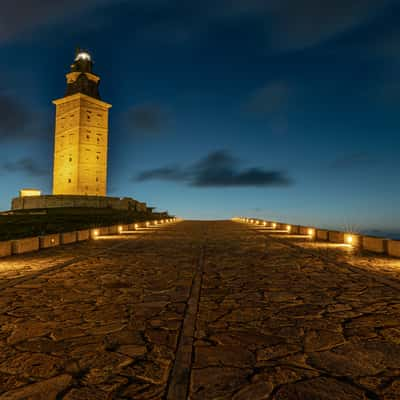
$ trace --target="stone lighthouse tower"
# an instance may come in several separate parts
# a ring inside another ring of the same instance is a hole
[[[98,89],[100,78],[92,72],[93,63],[90,54],[86,51],[78,50],[70,72],[66,74],[67,86],[65,97],[53,101],[56,107],[55,139],[54,154],[53,185],[53,195],[106,196],[107,172],[108,124],[108,111],[111,105],[101,100]]]

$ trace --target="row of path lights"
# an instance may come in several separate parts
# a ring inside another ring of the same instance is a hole
[[[274,230],[278,228],[278,223],[274,222],[267,221],[247,218],[243,217],[236,217],[231,220],[244,223],[255,225],[261,225],[265,227],[270,229],[274,229]],[[344,233],[344,244],[353,247],[355,244],[355,238],[354,234],[350,233]],[[307,233],[302,236],[306,236],[312,239],[316,240],[316,228],[306,228]],[[292,233],[294,228],[290,225],[286,225],[284,230],[288,233]],[[280,227],[283,224],[279,224]]]
[[[148,228],[152,225],[163,225],[181,221],[182,220],[175,217],[171,218],[158,220],[146,221],[142,223],[135,223],[133,226],[133,230],[138,230],[142,227],[144,228]],[[99,238],[101,236],[100,233],[102,228],[96,228],[91,230],[91,237],[95,239]],[[123,225],[119,225],[117,229],[118,230],[118,234],[120,234],[124,233],[124,227]]]

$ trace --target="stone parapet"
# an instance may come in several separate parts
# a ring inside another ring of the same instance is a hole
[[[60,243],[60,234],[48,234],[50,235],[45,235],[40,237],[39,239],[40,247],[41,249],[46,248],[54,247],[59,245]]]
[[[330,242],[337,243],[344,243],[345,238],[345,234],[344,232],[336,231],[329,231],[328,235],[328,239]]]
[[[85,241],[90,239],[90,232],[87,228],[86,230],[79,230],[76,232],[77,236],[77,241]]]
[[[291,227],[291,229],[286,231],[290,234],[294,234],[298,232],[299,234],[310,237],[318,241],[325,241],[350,246],[354,248],[358,248],[363,250],[381,254],[385,254],[394,257],[400,257],[400,240],[394,240],[358,234],[353,232],[344,232],[333,230],[320,229],[303,226],[287,225]],[[265,223],[269,226],[281,227],[284,225],[280,222],[276,222],[263,220],[257,220],[257,225],[262,225]],[[235,221],[244,223],[255,224],[256,219],[240,217],[232,219]]]
[[[316,231],[316,239],[319,240],[328,241],[329,239],[329,232],[328,230],[318,229]]]
[[[20,239],[12,241],[12,253],[15,254],[21,254],[25,253],[39,250],[40,246],[39,239],[39,237],[30,237],[32,238],[28,238]]]
[[[12,253],[12,242],[10,241],[2,241],[4,242],[0,242],[0,257],[6,257],[11,255]]]
[[[77,240],[77,236],[76,231],[72,232],[68,232],[62,233],[60,235],[60,240],[61,244],[66,244],[75,243]]]
[[[388,254],[391,255],[389,256],[400,257],[400,241],[396,240],[389,240],[388,243]]]
[[[146,203],[143,203],[131,198],[120,198],[101,196],[88,196],[66,195],[45,195],[41,196],[31,196],[14,198],[12,201],[12,210],[42,209],[51,208],[105,208],[119,210],[128,210],[140,212],[146,212],[147,208]]]
[[[372,237],[367,236],[363,236],[362,239],[362,245],[363,249],[373,252],[380,253],[386,253],[387,251],[387,244],[388,240],[387,239]]]
[[[100,236],[104,236],[113,234],[117,234],[121,232],[127,232],[135,230],[135,226],[136,228],[149,226],[150,222],[140,222],[142,223],[125,224],[102,227],[81,230],[70,232],[59,233],[20,239],[9,241],[0,241],[0,258],[9,256],[15,254],[21,254],[38,250],[57,246],[61,244],[69,244],[81,241],[98,238]],[[178,222],[175,218],[161,220],[156,224],[161,226],[167,223]]]

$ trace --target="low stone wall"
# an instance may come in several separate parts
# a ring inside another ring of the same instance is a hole
[[[99,227],[98,230],[98,236],[104,236],[110,234],[110,230],[112,230],[112,227]]]
[[[117,225],[112,226],[108,227],[108,234],[118,234],[119,232],[120,227]],[[121,229],[122,231],[122,226]]]
[[[337,243],[344,243],[344,232],[334,231],[329,231],[328,234],[328,239],[330,242]]]
[[[60,234],[48,234],[50,235],[45,235],[40,237],[39,239],[40,247],[41,249],[53,247],[58,246],[60,243]]]
[[[60,240],[61,244],[68,244],[75,243],[77,240],[77,236],[75,231],[73,232],[61,233],[60,236]]]
[[[113,234],[118,234],[122,232],[127,232],[146,227],[147,222],[129,224],[115,225],[108,227],[102,227],[71,232],[67,232],[56,234],[52,234],[35,237],[26,238],[9,241],[0,241],[0,258],[10,256],[16,254],[21,254],[57,246],[61,244],[69,244],[82,241],[99,238],[97,237]],[[175,218],[164,219],[162,224],[160,221],[156,225],[165,225],[163,224],[179,221]]]
[[[385,239],[373,237],[365,236],[363,237],[362,238],[362,245],[363,249],[373,252],[380,253],[386,253],[387,251],[387,242],[389,242]]]
[[[389,240],[388,243],[388,253],[390,256],[399,257],[400,257],[400,241],[393,240]]]
[[[6,257],[11,255],[12,253],[12,242],[10,241],[3,241],[5,242],[0,242],[0,257]]]
[[[89,240],[90,238],[90,231],[88,230],[80,230],[76,232],[77,236],[77,240],[78,242],[83,241]]]
[[[299,228],[299,234],[304,235],[309,235],[309,229],[310,229],[309,227],[301,226]]]
[[[129,210],[141,212],[146,212],[148,209],[146,203],[140,202],[131,198],[120,198],[101,196],[87,196],[65,195],[45,195],[41,196],[34,196],[20,197],[12,199],[12,210],[38,209],[55,208],[108,208],[118,210]]]
[[[12,241],[12,253],[15,254],[21,254],[25,253],[39,250],[39,237],[33,237],[31,238],[26,238]]]
[[[359,234],[331,230],[319,229],[308,227],[291,225],[291,230],[286,232],[293,234],[298,233],[318,241],[325,241],[357,247],[364,250],[376,253],[388,255],[394,257],[400,257],[400,240],[392,240],[383,238],[359,235]],[[275,224],[276,228],[283,226],[284,224],[277,222],[246,218],[235,218],[232,220],[236,221],[264,226],[264,222],[266,222],[266,226],[271,227]]]
[[[316,239],[319,240],[328,241],[329,239],[329,231],[327,230],[317,229],[316,232]]]

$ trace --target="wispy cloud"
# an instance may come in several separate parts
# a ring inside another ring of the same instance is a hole
[[[363,167],[374,166],[378,163],[378,159],[372,155],[366,152],[354,152],[356,153],[344,154],[339,156],[331,162],[331,167],[335,169],[341,169],[359,167]]]
[[[273,0],[269,1],[263,0],[205,0],[201,2],[182,2],[175,0],[85,0],[21,0],[12,2],[3,2],[0,18],[0,43],[28,37],[32,33],[44,27],[65,22],[88,13],[95,13],[100,7],[126,7],[129,14],[135,16],[135,35],[148,39],[164,40],[165,42],[181,44],[201,35],[208,35],[213,29],[217,30],[221,23],[238,24],[244,21],[251,21],[252,25],[263,28],[265,35],[265,39],[270,47],[282,50],[297,50],[312,47],[352,30],[370,21],[389,5],[396,4],[397,0]]]
[[[6,172],[13,173],[21,173],[36,177],[41,176],[46,176],[50,174],[49,170],[45,168],[32,158],[27,157],[14,161],[9,161],[5,162],[1,165],[1,169]]]
[[[83,1],[79,0],[19,0],[15,1],[2,2],[2,6],[0,16],[0,44],[19,39],[29,37],[30,33],[52,24],[62,22],[74,17],[78,16],[87,11],[101,6],[114,3],[117,4],[121,2],[117,0],[87,0]]]
[[[240,168],[240,161],[225,151],[221,150],[210,153],[192,165],[184,166],[175,165],[144,171],[132,179],[137,181],[160,180],[179,182],[194,187],[229,187],[252,186],[258,187],[275,186],[286,186],[291,184],[291,180],[282,171],[268,170],[260,167],[244,168]]]
[[[396,0],[322,0],[224,0],[216,2],[211,0],[205,0],[200,3],[192,3],[188,7],[176,1],[162,2],[162,17],[156,12],[154,21],[141,27],[146,32],[151,32],[150,37],[181,43],[202,33],[206,34],[219,26],[221,22],[233,25],[249,21],[255,27],[261,27],[265,34],[264,38],[270,48],[287,51],[295,51],[313,47],[353,30],[369,22],[378,16],[389,6],[396,4]],[[176,38],[180,40],[170,40]]]
[[[247,98],[243,106],[243,111],[247,114],[267,121],[273,133],[283,134],[287,133],[289,123],[288,119],[290,105],[292,98],[295,94],[293,89],[286,81],[277,81],[269,83],[265,86],[258,89]]]
[[[33,119],[28,108],[26,107],[14,97],[9,95],[0,93],[0,141],[6,139],[15,139],[28,137],[30,132],[27,132],[27,128]]]
[[[288,108],[291,95],[292,95],[292,90],[287,82],[281,81],[277,81],[267,84],[267,85],[256,90],[245,103],[244,107],[244,111],[261,116],[268,116],[279,115],[286,112]]]
[[[131,107],[126,114],[126,118],[129,128],[135,133],[156,134],[160,133],[168,127],[171,121],[170,114],[168,110],[160,104],[152,103],[144,104]]]

